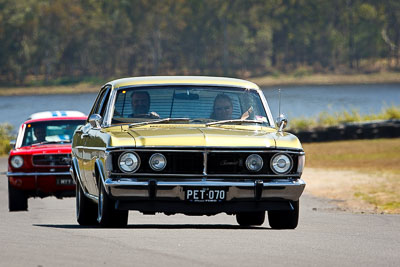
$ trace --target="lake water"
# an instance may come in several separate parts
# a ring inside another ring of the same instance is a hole
[[[289,119],[296,117],[313,117],[323,111],[331,113],[338,111],[350,110],[357,109],[361,114],[378,113],[385,107],[393,105],[400,106],[400,84],[374,84],[370,85],[338,85],[316,86],[302,86],[280,87],[281,91],[281,112],[285,113]],[[32,113],[49,110],[77,110],[88,114],[97,94],[89,94],[51,95],[15,96],[4,96],[0,97],[0,123],[8,122],[17,127]],[[267,99],[274,117],[278,116],[278,106],[279,100],[278,87],[274,88],[262,88]]]
[[[300,117],[314,117],[324,111],[331,113],[345,111],[357,110],[362,114],[380,113],[383,108],[395,105],[400,106],[400,84],[373,84],[371,85],[336,85],[314,86],[304,86],[280,87],[281,91],[281,112],[285,113],[289,118]],[[277,88],[264,88],[263,91],[268,101],[269,105],[274,117],[278,116],[279,96]]]

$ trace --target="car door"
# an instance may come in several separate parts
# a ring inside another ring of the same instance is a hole
[[[85,164],[85,176],[87,188],[90,194],[96,195],[98,192],[98,188],[96,179],[95,174],[95,164],[96,160],[99,156],[99,154],[103,153],[104,147],[101,142],[98,141],[99,137],[99,132],[101,129],[101,127],[93,126],[89,124],[89,128],[87,134],[84,138],[85,138],[85,143],[84,147],[83,156]],[[96,102],[92,109],[91,113],[89,114],[89,118],[94,114],[99,114],[103,119],[106,112],[111,91],[111,87],[107,86],[102,89]]]
[[[90,125],[87,121],[86,124],[78,127],[74,134],[73,138],[72,149],[72,157],[76,158],[78,164],[78,168],[81,181],[83,187],[86,188],[86,182],[84,169],[85,167],[84,154],[85,138],[90,128]]]

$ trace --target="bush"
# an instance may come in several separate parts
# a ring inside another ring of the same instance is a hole
[[[9,143],[9,141],[16,137],[12,134],[13,126],[7,123],[3,123],[5,124],[0,124],[0,155],[3,155],[8,153],[11,149],[11,147]]]
[[[311,75],[313,72],[311,68],[306,66],[301,66],[297,68],[293,73],[294,77],[302,77]]]
[[[384,108],[381,113],[376,114],[372,114],[362,115],[356,110],[337,112],[331,114],[326,111],[320,113],[317,117],[313,118],[295,118],[291,119],[289,126],[292,131],[313,130],[311,129],[333,126],[341,124],[356,122],[362,122],[374,120],[383,120],[400,119],[400,106],[393,106],[388,107]]]
[[[300,117],[302,118],[294,118],[290,120],[288,125],[288,129],[293,129],[297,131],[310,130],[315,127],[316,127],[316,121],[312,119],[308,118]]]
[[[400,119],[400,106],[397,106],[397,107],[393,105],[394,106],[388,107],[385,109],[384,109],[382,113],[384,117],[384,119]]]

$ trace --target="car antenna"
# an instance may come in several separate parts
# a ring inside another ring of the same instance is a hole
[[[279,100],[279,111],[278,116],[280,116],[281,112],[281,90],[282,89],[278,88]]]
[[[281,112],[281,90],[280,88],[278,89],[279,95],[279,114],[277,119],[277,123],[278,127],[279,127],[278,132],[282,132],[285,127],[286,127],[287,123],[287,118]]]

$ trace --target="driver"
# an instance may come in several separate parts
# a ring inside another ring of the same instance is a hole
[[[129,116],[133,118],[136,117],[147,118],[159,118],[160,116],[155,112],[150,112],[149,114],[150,104],[150,96],[148,92],[144,91],[134,91],[131,96],[131,101],[132,109],[133,113]]]
[[[34,128],[34,134],[36,138],[36,142],[42,142],[46,141],[46,127],[42,126],[43,125],[39,125],[35,127]]]
[[[148,114],[150,106],[150,97],[148,93],[149,92],[141,91],[134,91],[131,96],[132,102],[131,100],[133,114],[132,112],[131,117],[134,117],[139,115]]]

